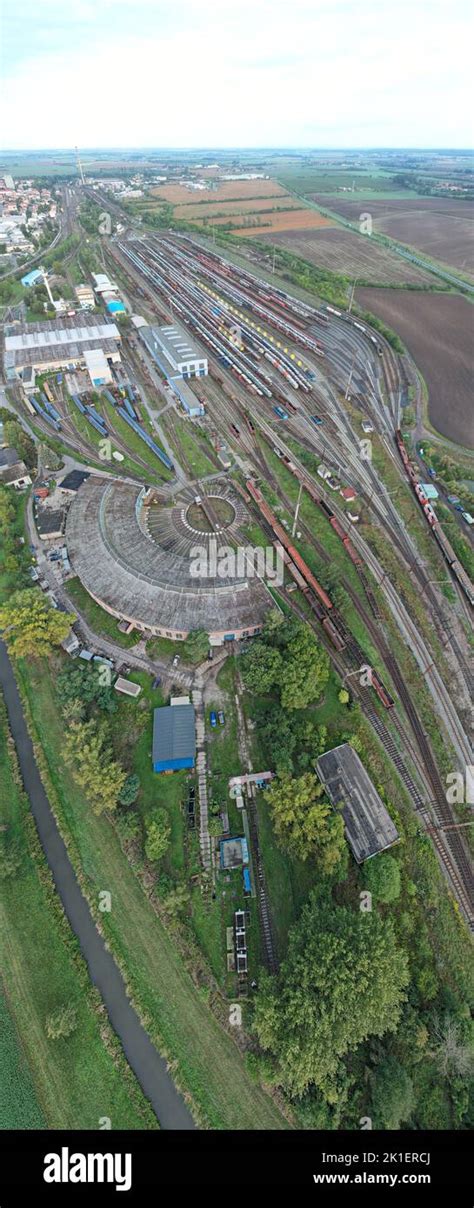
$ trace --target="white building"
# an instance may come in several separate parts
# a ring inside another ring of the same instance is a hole
[[[204,376],[208,374],[208,361],[206,357],[190,344],[188,333],[175,323],[167,326],[149,328],[157,354],[162,355],[170,367],[180,376],[187,378],[199,376]],[[141,329],[140,333],[142,336],[145,329]]]

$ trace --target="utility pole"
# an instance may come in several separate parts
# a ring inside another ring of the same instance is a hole
[[[349,392],[351,384],[355,363],[356,358],[354,355],[352,362],[348,380],[344,398],[347,402],[349,396]]]
[[[352,313],[351,312],[354,296],[355,287],[358,280],[354,279],[348,310],[348,314]]]
[[[273,249],[273,253],[272,270],[273,275],[275,272],[275,265],[276,249],[274,245]]]
[[[296,537],[295,536],[296,529],[299,511],[303,486],[302,481],[300,484],[297,502],[295,512],[293,525],[292,530],[292,538]]]

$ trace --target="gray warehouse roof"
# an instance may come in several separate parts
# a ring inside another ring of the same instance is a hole
[[[153,725],[153,738],[152,759],[153,765],[165,762],[176,761],[195,758],[196,745],[195,728],[195,713],[193,704],[185,704],[177,706],[165,706],[154,710]]]
[[[83,313],[58,321],[43,321],[32,324],[22,323],[8,326],[5,330],[5,341],[4,362],[5,368],[20,366],[40,364],[47,361],[73,361],[83,356],[85,351],[100,348],[106,353],[114,353],[122,339],[115,323],[99,322]]]
[[[316,769],[331,802],[335,806],[342,803],[346,837],[357,862],[361,863],[369,857],[382,851],[397,841],[400,835],[356,752],[349,743],[344,743],[321,756],[316,763]]]

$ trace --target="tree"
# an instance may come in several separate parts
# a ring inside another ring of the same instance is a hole
[[[209,836],[217,838],[221,836],[223,832],[223,828],[221,819],[218,814],[209,818],[208,826]]]
[[[15,658],[48,656],[66,637],[75,618],[74,614],[67,614],[53,608],[41,593],[33,588],[16,591],[0,609],[0,628],[7,643],[10,652]]]
[[[341,688],[338,694],[338,699],[341,704],[347,704],[350,699],[350,695],[347,689]]]
[[[343,819],[323,796],[323,789],[315,776],[308,772],[293,780],[289,775],[279,775],[267,791],[266,798],[270,806],[275,834],[280,845],[304,861],[310,857],[317,859],[324,873],[331,874],[340,861],[345,844]]]
[[[46,1024],[46,1032],[49,1038],[55,1040],[61,1038],[67,1038],[76,1030],[78,1019],[78,1015],[76,1007],[71,1003],[63,1005],[47,1017]]]
[[[169,846],[171,834],[171,829],[167,813],[165,809],[156,809],[154,813],[151,821],[146,824],[146,829],[145,852],[148,859],[153,862],[159,861],[165,854]]]
[[[277,633],[284,622],[283,614],[277,609],[273,607],[266,615],[262,632],[263,639],[270,641]]]
[[[365,863],[363,872],[364,884],[377,900],[386,903],[391,903],[399,898],[401,886],[400,865],[393,855],[386,853],[379,853]]]
[[[64,756],[67,764],[72,767],[75,780],[83,788],[94,813],[100,814],[107,810],[115,809],[126,778],[126,773],[113,758],[112,750],[108,742],[108,733],[104,724],[97,726],[95,720],[83,723],[72,722],[67,732],[64,751]]]
[[[163,906],[166,913],[172,917],[178,916],[186,910],[189,904],[190,898],[190,893],[185,883],[181,882],[171,889],[164,899]]]
[[[201,629],[197,629],[189,632],[186,641],[186,652],[189,659],[192,663],[202,661],[207,655],[209,648],[209,636],[207,632]]]
[[[402,1123],[407,1123],[413,1111],[415,1100],[413,1083],[406,1069],[394,1055],[389,1055],[380,1064],[377,1069],[374,1089],[372,1096],[372,1113],[376,1127],[392,1130],[398,1130]]]
[[[329,659],[324,649],[318,645],[313,632],[309,626],[300,624],[299,630],[289,643],[286,651],[281,680],[281,704],[283,708],[303,708],[318,698],[329,677]]]
[[[57,681],[58,694],[64,711],[68,702],[79,700],[85,706],[96,703],[98,707],[108,713],[115,713],[118,707],[116,695],[109,684],[103,684],[99,665],[81,665],[78,661],[67,665],[63,672],[59,674]]]
[[[292,726],[290,716],[277,704],[272,703],[263,713],[259,727],[259,734],[267,753],[270,764],[278,771],[291,773],[293,765],[292,758],[296,746],[297,738]]]
[[[119,795],[119,800],[122,805],[128,806],[134,803],[138,795],[140,788],[140,779],[138,775],[134,774],[130,774],[126,779]]]
[[[470,1021],[465,1021],[464,1026],[457,1020],[447,1015],[443,1020],[435,1016],[434,1031],[435,1046],[434,1051],[435,1060],[444,1077],[450,1081],[457,1078],[466,1079],[472,1076],[474,1069],[474,1053],[472,1043],[472,1031]]]
[[[397,1027],[409,977],[407,956],[397,945],[392,923],[373,912],[361,913],[320,900],[314,891],[290,934],[287,956],[277,977],[264,974],[255,1002],[255,1028],[262,1048],[274,1055],[279,1083],[291,1095],[302,1095],[312,1083],[326,1093],[333,1088],[341,1058],[371,1036],[381,1036]]]
[[[281,655],[278,650],[266,645],[260,639],[253,644],[248,652],[242,658],[242,677],[247,690],[262,694],[267,693],[281,678],[283,666]]]

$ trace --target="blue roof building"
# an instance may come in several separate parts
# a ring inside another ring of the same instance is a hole
[[[27,274],[21,278],[21,282],[22,286],[27,287],[31,287],[36,284],[43,281],[43,274],[42,270],[34,269]]]
[[[154,709],[152,758],[153,770],[158,773],[169,772],[186,768],[194,768],[195,764],[196,745],[195,726],[195,712],[192,704],[179,704]]]
[[[126,314],[125,307],[122,301],[117,299],[118,300],[113,300],[106,303],[106,308],[110,314]]]

